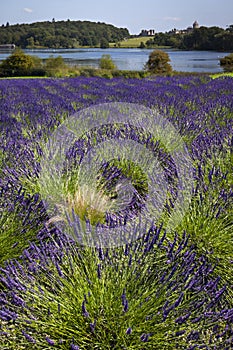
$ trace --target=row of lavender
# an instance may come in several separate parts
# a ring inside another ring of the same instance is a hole
[[[230,349],[232,345],[233,307],[232,283],[233,278],[232,229],[232,153],[233,79],[228,78],[212,80],[206,77],[175,77],[150,80],[133,80],[89,78],[66,79],[0,80],[0,112],[1,130],[0,151],[1,175],[0,182],[1,228],[0,246],[1,266],[1,349],[30,349],[33,343],[35,348],[42,349],[53,347],[61,349],[106,349],[110,348],[121,349]],[[145,233],[143,239],[115,250],[101,249],[93,251],[76,246],[74,242],[54,227],[47,227],[48,218],[37,189],[37,181],[40,171],[41,145],[58,125],[70,115],[84,108],[107,102],[120,102],[135,103],[156,109],[170,121],[179,131],[187,145],[192,158],[195,178],[192,201],[189,211],[180,225],[175,228],[173,235],[167,235],[163,227],[152,226]]]

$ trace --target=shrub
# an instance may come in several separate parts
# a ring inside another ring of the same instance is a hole
[[[223,66],[224,71],[230,72],[233,71],[233,53],[230,54],[222,58],[220,58],[220,65]]]
[[[32,69],[30,75],[34,77],[42,77],[46,76],[46,70],[45,72],[44,68],[36,67]]]
[[[99,77],[107,78],[109,79],[113,78],[113,71],[106,69],[96,69],[94,73],[94,76]]]
[[[160,50],[154,50],[149,56],[149,58],[146,64],[145,69],[149,71],[150,73],[159,74],[169,74],[172,72],[172,68],[170,64],[167,62],[171,62],[170,61],[169,55],[165,52]]]
[[[15,50],[8,58],[4,60],[0,66],[0,75],[3,76],[7,77],[18,76],[26,76],[31,74],[31,71],[34,66],[34,62],[32,57],[30,55],[26,55],[23,51],[19,50]]]
[[[110,55],[106,54],[108,55],[102,55],[101,60],[100,58],[99,68],[104,69],[111,70],[116,69],[116,66],[113,61]]]
[[[42,61],[39,57],[35,56],[31,56],[26,54],[21,50],[18,49],[11,55],[6,59],[4,60],[0,66],[0,76],[4,77],[25,76],[45,76],[46,74]]]
[[[121,77],[135,79],[139,79],[147,77],[148,73],[144,71],[138,71],[122,70],[116,70],[112,72],[112,73],[114,77]]]
[[[81,68],[80,71],[80,75],[86,77],[92,77],[96,75],[97,69],[92,67],[84,67],[86,68]]]
[[[45,65],[45,70],[47,75],[50,76],[58,76],[62,75],[63,70],[66,69],[66,65],[62,56],[59,56],[55,57],[51,56],[46,60]]]

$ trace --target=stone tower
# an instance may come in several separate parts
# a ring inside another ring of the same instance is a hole
[[[193,24],[193,29],[198,29],[200,27],[198,22],[196,20]]]

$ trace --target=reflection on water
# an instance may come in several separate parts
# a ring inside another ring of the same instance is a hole
[[[67,63],[74,65],[98,67],[100,58],[104,54],[109,54],[118,68],[122,70],[142,70],[148,59],[149,54],[153,50],[143,49],[124,49],[120,48],[102,49],[95,48],[85,49],[45,49],[23,50],[27,53],[34,56],[38,56],[43,59],[50,57],[51,55],[55,57],[61,55]],[[219,58],[223,57],[229,53],[224,53],[209,51],[189,51],[167,50],[163,50],[168,53],[171,60],[171,64],[174,70],[188,72],[222,72],[222,69],[219,64]],[[9,56],[10,52],[4,52],[0,51],[0,61]]]

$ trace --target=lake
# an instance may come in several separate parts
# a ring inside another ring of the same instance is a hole
[[[37,56],[43,59],[45,59],[52,55],[55,56],[61,55],[68,64],[75,64],[83,66],[87,66],[98,67],[99,61],[103,54],[110,54],[118,69],[123,70],[142,70],[147,60],[149,55],[152,50],[148,49],[134,49],[112,48],[107,49],[91,48],[80,48],[78,49],[35,49],[31,50],[27,49],[23,51],[28,54]],[[171,60],[171,64],[174,70],[188,72],[199,72],[216,73],[224,71],[219,64],[219,58],[223,57],[229,53],[210,51],[184,51],[168,49],[162,50],[168,53]],[[0,51],[0,61],[9,56],[10,52],[6,52]]]

